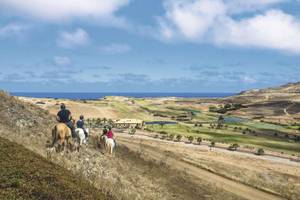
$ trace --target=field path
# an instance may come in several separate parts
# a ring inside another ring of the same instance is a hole
[[[199,168],[186,160],[181,158],[182,159],[167,155],[169,154],[165,152],[158,149],[153,149],[153,147],[149,146],[143,142],[143,146],[142,150],[140,141],[135,141],[129,138],[118,138],[118,142],[126,146],[134,151],[143,151],[149,157],[156,160],[162,160],[169,166],[177,170],[184,170],[188,174],[193,176],[199,179],[207,181],[212,184],[219,188],[221,188],[238,196],[244,199],[253,200],[263,199],[266,200],[279,200],[283,198],[254,188],[238,182],[231,180],[227,178],[213,173],[207,170]]]

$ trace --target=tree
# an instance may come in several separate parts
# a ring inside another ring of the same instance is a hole
[[[199,137],[197,139],[198,144],[200,145],[202,141],[202,139],[203,138]]]
[[[136,133],[136,129],[134,128],[130,129],[129,128],[129,133],[130,135],[134,135]]]
[[[192,136],[188,136],[188,138],[187,138],[190,143],[192,143],[194,141],[194,137]]]
[[[215,141],[211,141],[210,147],[211,145],[211,147],[215,147]]]
[[[99,127],[101,126],[101,118],[97,118],[96,121],[96,126]]]
[[[232,144],[231,144],[228,149],[234,151],[238,150],[236,149],[239,148],[239,145],[236,143]]]
[[[259,155],[264,155],[264,153],[265,153],[263,148],[260,148],[258,149],[256,154]]]
[[[218,119],[218,125],[220,125],[224,123],[224,119],[223,115],[220,115]]]
[[[228,103],[227,104],[226,103],[224,107],[225,109],[229,109],[233,106],[232,105]]]
[[[109,125],[113,125],[113,123],[114,123],[112,119],[108,119],[108,123]]]
[[[103,118],[102,120],[105,125],[107,121],[107,118]]]
[[[179,142],[181,141],[182,137],[182,135],[177,135],[176,137],[176,141]]]
[[[174,134],[170,134],[169,137],[170,140],[173,141],[175,136]]]

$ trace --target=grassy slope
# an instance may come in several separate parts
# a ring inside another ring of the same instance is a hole
[[[73,175],[68,171],[59,166],[53,164],[42,157],[28,150],[21,146],[4,139],[0,138],[0,199],[88,199],[109,199],[92,186],[86,181]]]

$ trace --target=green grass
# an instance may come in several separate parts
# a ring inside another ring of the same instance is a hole
[[[43,199],[51,199],[55,200],[64,199],[75,199],[73,200],[82,199],[90,200],[99,199],[110,199],[79,176],[75,176],[65,169],[48,161],[42,157],[28,150],[21,146],[0,137],[0,199],[24,199],[28,200]]]
[[[155,132],[162,132],[170,134],[189,136],[189,135],[196,136],[200,136],[206,139],[214,140],[219,142],[231,144],[232,143],[239,143],[245,145],[249,145],[262,148],[270,149],[274,151],[283,152],[294,154],[300,152],[300,143],[292,143],[287,140],[274,137],[247,135],[248,134],[243,135],[242,130],[234,131],[234,127],[242,128],[243,130],[247,128],[259,132],[267,131],[268,132],[276,131],[282,133],[295,133],[297,131],[287,127],[251,120],[246,120],[244,121],[227,123],[228,129],[217,130],[215,129],[209,129],[207,124],[202,127],[194,127],[192,124],[180,123],[176,125],[166,125],[162,126],[158,125],[147,125],[148,129]],[[133,98],[135,104],[131,105],[124,101],[113,98],[109,99],[110,104],[116,111],[120,118],[134,118],[144,120],[144,121],[163,120],[169,121],[172,118],[164,118],[153,116],[154,113],[169,116],[176,116],[194,111],[193,122],[208,122],[215,123],[219,116],[219,114],[197,110],[196,106],[190,104],[186,105],[179,105],[169,100],[168,103],[160,101],[156,99],[137,99]]]
[[[193,136],[200,136],[205,139],[209,140],[213,140],[217,142],[230,144],[233,143],[237,143],[245,145],[250,145],[255,147],[259,147],[279,152],[283,152],[291,154],[296,154],[300,152],[300,143],[292,142],[282,139],[264,136],[256,136],[243,134],[239,132],[235,132],[231,130],[223,130],[225,129],[218,130],[214,129],[210,129],[206,127],[195,128],[184,124],[179,124],[175,125],[166,125],[162,126],[158,125],[151,125],[146,127],[155,132],[165,132],[168,134],[173,134],[178,135],[178,134],[186,136],[192,135]]]

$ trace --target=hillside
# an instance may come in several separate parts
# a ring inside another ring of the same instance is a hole
[[[74,176],[71,172],[66,170],[63,168],[48,161],[44,158],[28,150],[21,146],[0,137],[0,199],[24,199],[29,200],[42,199],[51,199],[55,200],[64,199],[77,199],[94,200],[98,199],[100,200],[109,199],[105,195],[95,188],[88,182],[79,176]]]
[[[22,102],[4,92],[0,92],[0,182],[0,199],[90,199],[106,199],[104,194],[94,187],[88,182],[79,176],[76,176],[63,168],[48,161],[41,156],[46,155],[46,145],[50,138],[51,128],[55,122],[54,117],[48,114],[48,112],[38,107],[28,103]],[[27,149],[20,145],[26,145]],[[7,139],[14,141],[10,143]]]
[[[225,102],[235,103],[239,103],[244,105],[245,107],[229,113],[234,115],[243,116],[248,118],[257,119],[263,120],[269,122],[283,124],[295,124],[300,123],[300,83],[290,83],[285,85],[277,87],[257,90],[251,90],[243,92],[238,95],[229,98],[225,98]]]

